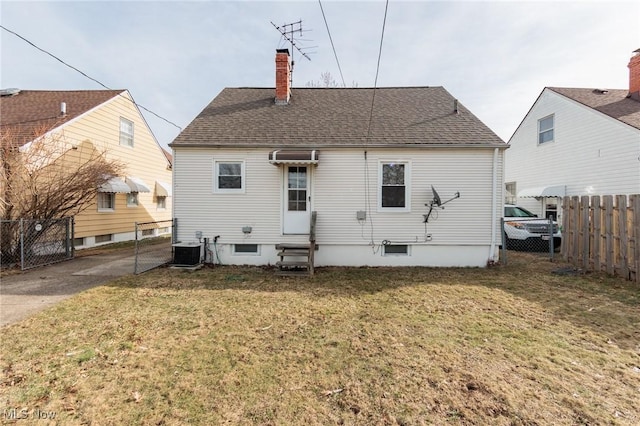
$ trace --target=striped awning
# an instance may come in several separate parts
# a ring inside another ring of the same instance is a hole
[[[104,193],[131,193],[131,188],[124,181],[117,177],[111,177],[107,182],[98,187],[97,191]]]
[[[156,181],[155,184],[155,193],[157,197],[168,197],[172,196],[172,186],[169,184],[165,182],[160,181]]]
[[[275,150],[269,153],[269,162],[272,164],[317,164],[319,159],[319,150]]]
[[[151,192],[150,188],[139,178],[129,176],[127,177],[126,178],[126,183],[130,188],[130,192],[146,193]]]

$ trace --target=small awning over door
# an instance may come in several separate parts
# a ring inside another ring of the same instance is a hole
[[[528,188],[522,190],[518,192],[518,198],[530,198],[553,197],[564,197],[566,190],[565,191],[566,185],[556,185],[554,186],[544,186]]]
[[[275,150],[269,153],[269,162],[272,164],[317,164],[319,159],[319,150]]]
[[[111,177],[107,182],[98,187],[97,191],[104,193],[130,193],[131,189],[124,181],[117,177]]]
[[[146,193],[151,192],[150,188],[148,187],[142,179],[134,177],[128,176],[126,180],[127,185],[131,188],[131,192]]]

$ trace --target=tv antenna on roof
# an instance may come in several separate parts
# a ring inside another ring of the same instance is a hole
[[[301,47],[297,47],[294,35],[298,34],[302,37],[302,20],[298,21],[293,23],[285,24],[278,26],[272,22],[271,23],[291,45],[291,52],[292,56],[291,67],[291,83],[292,85],[293,70],[295,62],[293,59],[293,49],[295,48],[299,53],[310,61],[311,59],[307,53],[303,52]]]

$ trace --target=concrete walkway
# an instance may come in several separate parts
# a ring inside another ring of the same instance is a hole
[[[132,248],[97,255],[78,257],[68,261],[29,270],[0,278],[0,327],[17,322],[35,313],[55,304],[80,292],[102,284],[124,275],[133,274],[135,259]]]

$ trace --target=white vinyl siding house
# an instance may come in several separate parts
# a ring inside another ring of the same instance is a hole
[[[283,260],[288,249],[304,250],[310,274],[315,266],[465,266],[482,267],[497,260],[504,184],[504,153],[507,145],[442,87],[289,89],[288,49],[276,50],[276,88],[224,88],[173,141],[174,215],[179,222],[177,240],[196,243],[195,235],[201,235],[209,259],[225,264],[275,265],[279,268],[299,267],[298,262]],[[311,218],[315,219],[312,233]]]
[[[537,190],[548,188],[562,188],[562,195],[572,196],[640,193],[640,129],[571,98],[582,96],[597,103],[600,96],[616,97],[610,101],[605,98],[601,101],[605,106],[620,102],[638,104],[636,115],[640,115],[640,103],[626,98],[625,90],[598,92],[592,89],[575,89],[545,88],[540,95],[510,140],[505,163],[505,179],[514,194],[516,203],[541,216],[545,216],[558,207],[559,199],[555,197],[535,197]],[[540,143],[542,122],[548,117],[552,117],[553,142]]]
[[[458,149],[430,149],[414,150],[382,149],[368,150],[366,163],[362,149],[323,149],[317,166],[309,166],[311,210],[318,212],[317,243],[320,247],[315,258],[316,265],[380,266],[389,265],[485,266],[492,237],[492,220],[498,228],[503,204],[491,201],[502,198],[502,151],[498,154],[495,171],[493,164],[494,149],[471,149],[462,152]],[[174,212],[179,221],[179,240],[189,240],[200,230],[206,235],[219,236],[216,249],[222,263],[252,264],[256,265],[273,264],[277,258],[275,245],[284,242],[304,242],[307,235],[288,235],[283,232],[284,189],[282,185],[284,166],[268,163],[269,149],[242,150],[201,148],[179,148],[174,151]],[[389,158],[411,158],[411,173],[407,175],[407,208],[401,212],[380,210],[379,165],[387,163]],[[212,192],[215,169],[211,167],[212,161],[231,162],[243,157],[246,178],[245,191],[239,194]],[[462,195],[425,224],[424,215],[432,198],[431,185],[436,187],[442,197],[448,198],[458,191]],[[258,252],[244,253],[233,247],[247,244],[255,244]],[[391,247],[387,251],[383,242],[392,246],[409,246],[403,254]],[[357,219],[357,211],[367,211],[367,222]],[[497,195],[490,183],[495,174]],[[450,170],[462,170],[466,172],[452,174]],[[492,204],[496,211],[492,218]],[[249,226],[251,233],[243,232]]]

